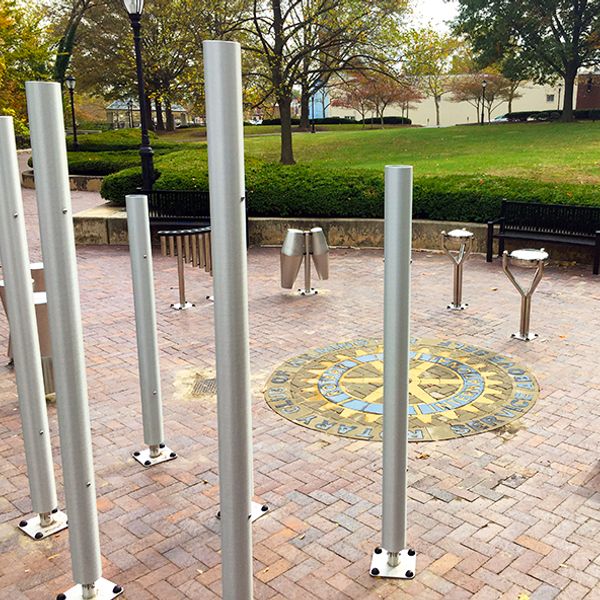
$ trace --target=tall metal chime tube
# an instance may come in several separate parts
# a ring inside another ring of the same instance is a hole
[[[12,339],[12,344],[31,498],[33,511],[48,519],[57,505],[57,500],[39,345],[23,208],[13,122],[12,117],[0,116],[0,253],[4,277],[8,314]]]
[[[238,42],[204,41],[205,84],[214,288],[218,415],[220,499],[222,537],[222,576],[223,596],[224,600],[246,600],[252,598],[252,542],[250,521],[252,480],[251,407],[248,323],[246,235],[241,70],[241,51]]]
[[[164,444],[164,435],[162,401],[157,333],[152,254],[147,195],[127,195],[126,199],[129,245],[132,274],[140,382],[144,436],[144,441],[148,446],[148,450],[133,453],[136,460],[145,466],[149,466],[177,457]]]
[[[407,508],[408,421],[409,401],[410,323],[410,273],[412,230],[412,166],[385,166],[385,245],[384,292],[384,362],[383,483],[382,548],[376,548],[371,568],[371,575],[404,578],[414,577],[414,551],[406,548]]]
[[[36,190],[42,249],[45,267],[49,315],[66,504],[69,520],[69,535],[73,576],[76,583],[81,585],[81,597],[94,597],[96,585],[107,583],[101,579],[101,564],[90,422],[75,247],[60,84],[52,82],[27,82],[26,87],[33,159],[35,166]],[[115,585],[115,594],[97,597],[113,597],[122,590]]]

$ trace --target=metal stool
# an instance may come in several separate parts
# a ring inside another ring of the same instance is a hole
[[[471,252],[473,236],[473,233],[464,229],[456,229],[449,232],[441,231],[443,248],[445,252],[454,263],[454,274],[453,297],[453,302],[446,307],[451,310],[464,310],[469,304],[462,304],[463,266]],[[459,246],[457,250],[448,248],[448,242],[453,242],[455,247],[458,242]],[[454,255],[451,250],[455,250]]]
[[[519,332],[512,334],[513,338],[525,341],[529,341],[535,339],[538,335],[529,331],[531,310],[531,299],[533,294],[540,282],[543,276],[545,262],[549,257],[548,253],[543,249],[524,249],[514,250],[510,254],[504,250],[502,257],[502,263],[503,269],[509,279],[521,295],[522,299],[521,303],[520,324]],[[509,269],[509,264],[512,266],[522,267],[536,270],[532,283],[527,291],[523,289]]]
[[[158,232],[161,246],[161,255],[166,256],[172,256],[177,257],[179,293],[179,303],[171,304],[172,309],[184,310],[196,306],[186,301],[185,294],[184,265],[189,262],[195,267],[204,268],[206,272],[212,273],[211,238],[211,227],[206,227],[190,229]]]

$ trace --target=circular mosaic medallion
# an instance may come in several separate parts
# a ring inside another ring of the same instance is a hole
[[[411,349],[409,428],[409,440],[414,441],[442,440],[476,434],[501,427],[517,419],[531,409],[538,396],[539,389],[535,377],[511,358],[471,345],[453,341],[413,339]],[[383,344],[380,340],[358,339],[313,350],[288,360],[277,368],[266,383],[265,400],[274,411],[296,424],[318,431],[360,440],[381,440],[383,420]]]

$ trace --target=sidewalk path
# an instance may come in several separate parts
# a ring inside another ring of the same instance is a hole
[[[528,344],[509,339],[518,324],[519,298],[499,266],[476,256],[466,265],[464,299],[471,304],[463,314],[445,311],[451,294],[451,264],[440,254],[415,253],[413,268],[413,334],[418,337],[459,340],[514,357],[536,375],[542,391],[535,407],[510,427],[462,439],[410,445],[408,539],[418,552],[417,578],[404,582],[374,579],[368,575],[371,552],[380,541],[381,445],[333,436],[300,427],[274,413],[263,400],[262,389],[274,368],[287,358],[315,348],[360,337],[379,338],[382,334],[383,261],[381,251],[336,250],[331,254],[331,281],[317,283],[318,297],[296,298],[279,288],[279,258],[277,249],[249,250],[249,296],[253,397],[255,494],[272,509],[253,526],[255,599],[409,599],[600,599],[600,281],[589,268],[549,269],[533,300],[533,328],[541,338]],[[216,405],[214,395],[192,396],[191,383],[214,378],[213,307],[202,299],[211,291],[211,279],[203,272],[187,269],[188,299],[197,303],[196,309],[179,313],[168,308],[177,297],[177,272],[174,260],[154,254],[167,444],[179,454],[179,459],[144,471],[130,456],[143,445],[129,258],[125,247],[78,247],[78,258],[104,570],[104,576],[124,586],[128,600],[209,600],[220,596]],[[67,533],[34,543],[17,531],[14,524],[30,509],[13,371],[1,366],[0,379],[0,597],[13,600],[51,598],[72,585]],[[40,259],[34,192],[24,189],[32,260]],[[63,507],[55,405],[48,406]],[[99,203],[97,194],[74,193],[74,211]],[[4,317],[0,318],[0,350],[6,347],[8,330]]]

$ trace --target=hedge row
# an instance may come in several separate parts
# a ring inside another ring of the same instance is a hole
[[[302,165],[286,166],[249,159],[246,165],[246,187],[248,191],[248,209],[251,216],[273,217],[358,218],[382,218],[384,211],[384,187],[383,170],[346,169],[341,177],[339,170],[315,165]],[[468,175],[416,178],[414,190],[414,217],[422,219],[485,222],[498,216],[502,200],[581,205],[600,205],[600,191],[592,186],[547,183],[517,178]],[[156,189],[208,189],[206,153],[183,151],[161,157],[155,162],[159,176],[155,185]],[[125,195],[132,192],[141,185],[141,170],[135,167],[104,178],[102,196],[116,204],[123,205]]]
[[[134,150],[139,148],[141,140],[141,136],[140,129],[118,129],[95,134],[89,134],[78,136],[79,150],[86,152],[100,152],[111,151]],[[172,149],[180,149],[181,145],[162,140],[153,132],[149,132],[150,143],[153,148]],[[73,139],[69,136],[67,139],[67,145],[69,150],[73,150]]]

